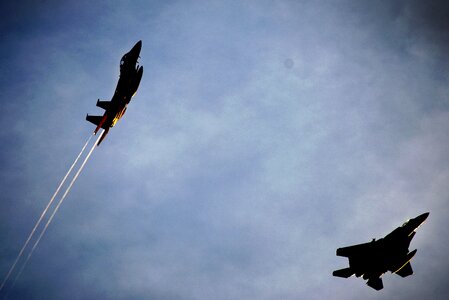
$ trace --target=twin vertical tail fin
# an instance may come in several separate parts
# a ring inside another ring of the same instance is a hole
[[[105,123],[107,119],[107,115],[106,114],[103,116],[92,116],[88,115],[86,116],[86,120],[98,126],[96,128],[93,134],[96,134],[99,130],[101,128],[105,129],[105,130],[109,128],[109,127],[105,125]]]
[[[86,120],[98,126],[100,124],[103,117],[104,116],[96,116],[88,115],[87,113]]]
[[[109,126],[105,126],[105,122],[107,118],[107,117],[106,113],[104,116],[92,116],[88,115],[86,116],[86,120],[98,126],[96,128],[93,134],[97,134],[101,127],[102,128],[105,130],[102,135],[97,145],[98,147],[103,140],[107,134],[110,128]]]
[[[355,274],[354,273],[351,268],[343,268],[345,269],[340,269],[333,272],[333,276],[345,278],[348,278]]]
[[[376,278],[371,278],[367,281],[367,285],[371,287],[376,290],[380,290],[383,289],[383,283],[381,278],[379,277],[374,277]]]

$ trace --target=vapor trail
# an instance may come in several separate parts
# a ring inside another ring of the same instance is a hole
[[[0,293],[9,278],[14,270],[23,253],[34,234],[48,210],[55,198],[58,193],[76,164],[87,146],[91,139],[93,135],[90,135],[88,139],[77,157],[62,180],[39,218],[21,249],[13,264],[9,270],[2,283],[0,287]]]
[[[22,273],[33,253],[47,229],[53,218],[57,212],[60,206],[69,192],[71,188],[81,172],[92,153],[93,151],[96,147],[98,142],[102,135],[103,135],[104,131],[102,131],[99,135],[96,141],[85,158],[69,185],[61,198],[57,204],[53,212],[49,218],[43,229],[40,234],[33,246],[25,261],[17,275],[14,280],[13,284],[15,283]]]

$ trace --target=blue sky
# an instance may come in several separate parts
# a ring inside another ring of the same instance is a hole
[[[100,114],[96,99],[111,99],[119,74],[119,60],[139,40],[143,41],[140,63],[145,67],[142,82],[125,115],[96,150],[65,201],[20,279],[9,293],[9,299],[402,299],[419,298],[446,299],[448,274],[449,154],[449,79],[447,54],[449,49],[449,6],[442,1],[375,1],[106,1],[26,1],[1,5],[0,38],[0,86],[2,93],[0,167],[0,273],[5,275],[45,205],[94,127],[84,120],[86,113]],[[414,238],[410,249],[419,249],[412,263],[416,274],[404,279],[389,273],[383,276],[385,289],[377,293],[355,277],[347,280],[331,276],[333,270],[347,266],[347,260],[335,255],[336,248],[363,242],[385,235],[411,217],[429,210],[430,216]]]

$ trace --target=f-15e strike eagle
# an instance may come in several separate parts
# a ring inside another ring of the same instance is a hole
[[[417,229],[427,218],[430,213],[427,212],[405,222],[402,226],[397,228],[383,238],[370,242],[337,249],[336,254],[339,256],[348,257],[349,261],[349,268],[340,269],[333,272],[333,276],[347,278],[355,274],[358,277],[362,276],[363,279],[367,280],[367,285],[377,290],[381,290],[383,287],[381,276],[388,271],[395,273],[403,277],[413,274],[413,272],[410,261],[416,253],[416,249],[409,253],[408,247],[415,234]]]
[[[143,66],[139,66],[138,60],[142,45],[142,41],[138,41],[130,51],[123,56],[120,62],[120,75],[118,83],[111,101],[102,101],[98,100],[96,105],[105,110],[104,116],[97,116],[87,115],[86,120],[91,122],[97,126],[94,132],[95,135],[102,127],[105,131],[101,137],[97,145],[99,145],[105,137],[109,131],[124,114],[131,99],[136,92],[139,86],[143,73]]]

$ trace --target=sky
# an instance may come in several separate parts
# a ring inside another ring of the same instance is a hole
[[[0,275],[3,279],[53,192],[95,127],[84,119],[87,114],[103,114],[95,104],[98,98],[109,101],[117,84],[120,58],[139,40],[143,41],[140,63],[145,68],[141,84],[126,113],[92,155],[14,287],[9,289],[7,299],[423,299],[446,299],[448,294],[449,212],[449,6],[445,1],[281,1],[3,1],[0,5],[0,82],[2,115],[0,121]],[[348,259],[334,255],[337,248],[381,238],[403,222],[426,211],[431,214],[411,243],[410,250],[419,249],[412,262],[415,274],[405,279],[390,273],[383,275],[384,289],[378,292],[366,286],[362,279],[332,277],[333,270],[347,267]]]

